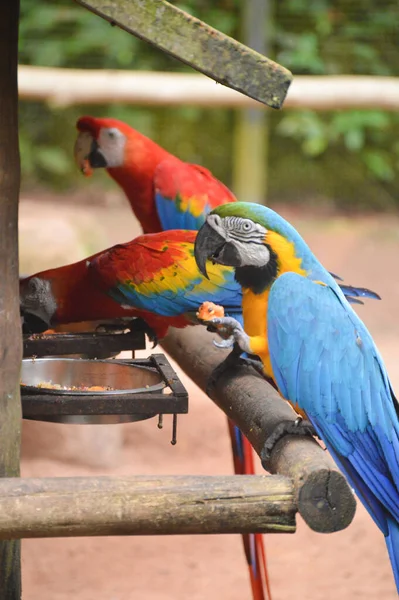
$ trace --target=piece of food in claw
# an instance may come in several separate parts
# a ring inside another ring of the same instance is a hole
[[[205,301],[199,308],[196,315],[199,320],[206,321],[211,320],[214,318],[220,318],[224,317],[224,308],[221,306],[209,301]]]

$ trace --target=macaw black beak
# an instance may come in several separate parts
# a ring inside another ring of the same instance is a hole
[[[39,315],[32,313],[26,312],[21,314],[22,333],[26,333],[30,334],[35,333],[42,333],[48,329],[51,329],[51,325]]]
[[[215,255],[218,256],[223,247],[226,243],[226,239],[206,222],[205,222],[198,232],[195,243],[194,252],[195,259],[199,270],[205,277],[209,279],[206,268],[206,263],[208,259],[212,259]]]
[[[209,279],[206,268],[206,261],[211,260],[215,263],[228,266],[236,267],[240,266],[241,262],[239,254],[237,249],[233,242],[227,241],[222,235],[206,222],[200,229],[197,235],[194,250],[195,259],[199,270],[203,275]]]
[[[43,311],[39,310],[25,311],[21,308],[20,312],[21,316],[22,330],[24,334],[41,333],[51,328],[51,325],[47,315]]]
[[[93,139],[90,152],[87,158],[91,167],[93,168],[107,168],[107,163],[105,158],[101,151],[97,141]]]

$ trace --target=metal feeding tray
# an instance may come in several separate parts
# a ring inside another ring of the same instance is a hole
[[[117,333],[86,332],[82,333],[71,333],[35,334],[23,336],[23,354],[24,358],[29,356],[42,357],[54,355],[58,356],[68,354],[84,354],[92,358],[107,358],[122,351],[144,349],[146,346],[144,332],[131,329],[125,332]]]
[[[148,359],[101,360],[66,358],[31,358],[22,360],[21,389],[23,417],[27,419],[65,423],[96,424],[135,422],[151,418],[157,415],[174,414],[174,433],[172,443],[175,441],[176,415],[188,413],[188,394],[164,354],[153,354]],[[63,390],[43,387],[48,384],[62,386]],[[94,386],[107,389],[100,390],[74,389],[75,388],[90,388]]]

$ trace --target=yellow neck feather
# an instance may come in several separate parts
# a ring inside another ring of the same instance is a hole
[[[259,294],[255,294],[251,289],[243,288],[243,298],[242,303],[245,332],[251,337],[251,346],[254,353],[259,355],[263,363],[265,372],[269,377],[273,377],[267,341],[267,313],[270,288]],[[277,277],[287,272],[295,272],[301,275],[305,276],[306,272],[301,266],[301,260],[295,254],[295,249],[293,244],[275,232],[268,232],[267,237],[267,243],[277,255],[278,271]]]

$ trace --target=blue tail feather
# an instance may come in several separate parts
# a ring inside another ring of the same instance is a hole
[[[399,595],[399,524],[394,520],[388,517],[387,521],[388,527],[388,534],[385,539],[390,559],[393,572],[398,593]]]
[[[352,297],[353,299],[358,298],[364,298],[375,299],[380,300],[381,298],[378,294],[366,288],[363,288],[346,284],[340,283],[339,286],[346,297]]]

